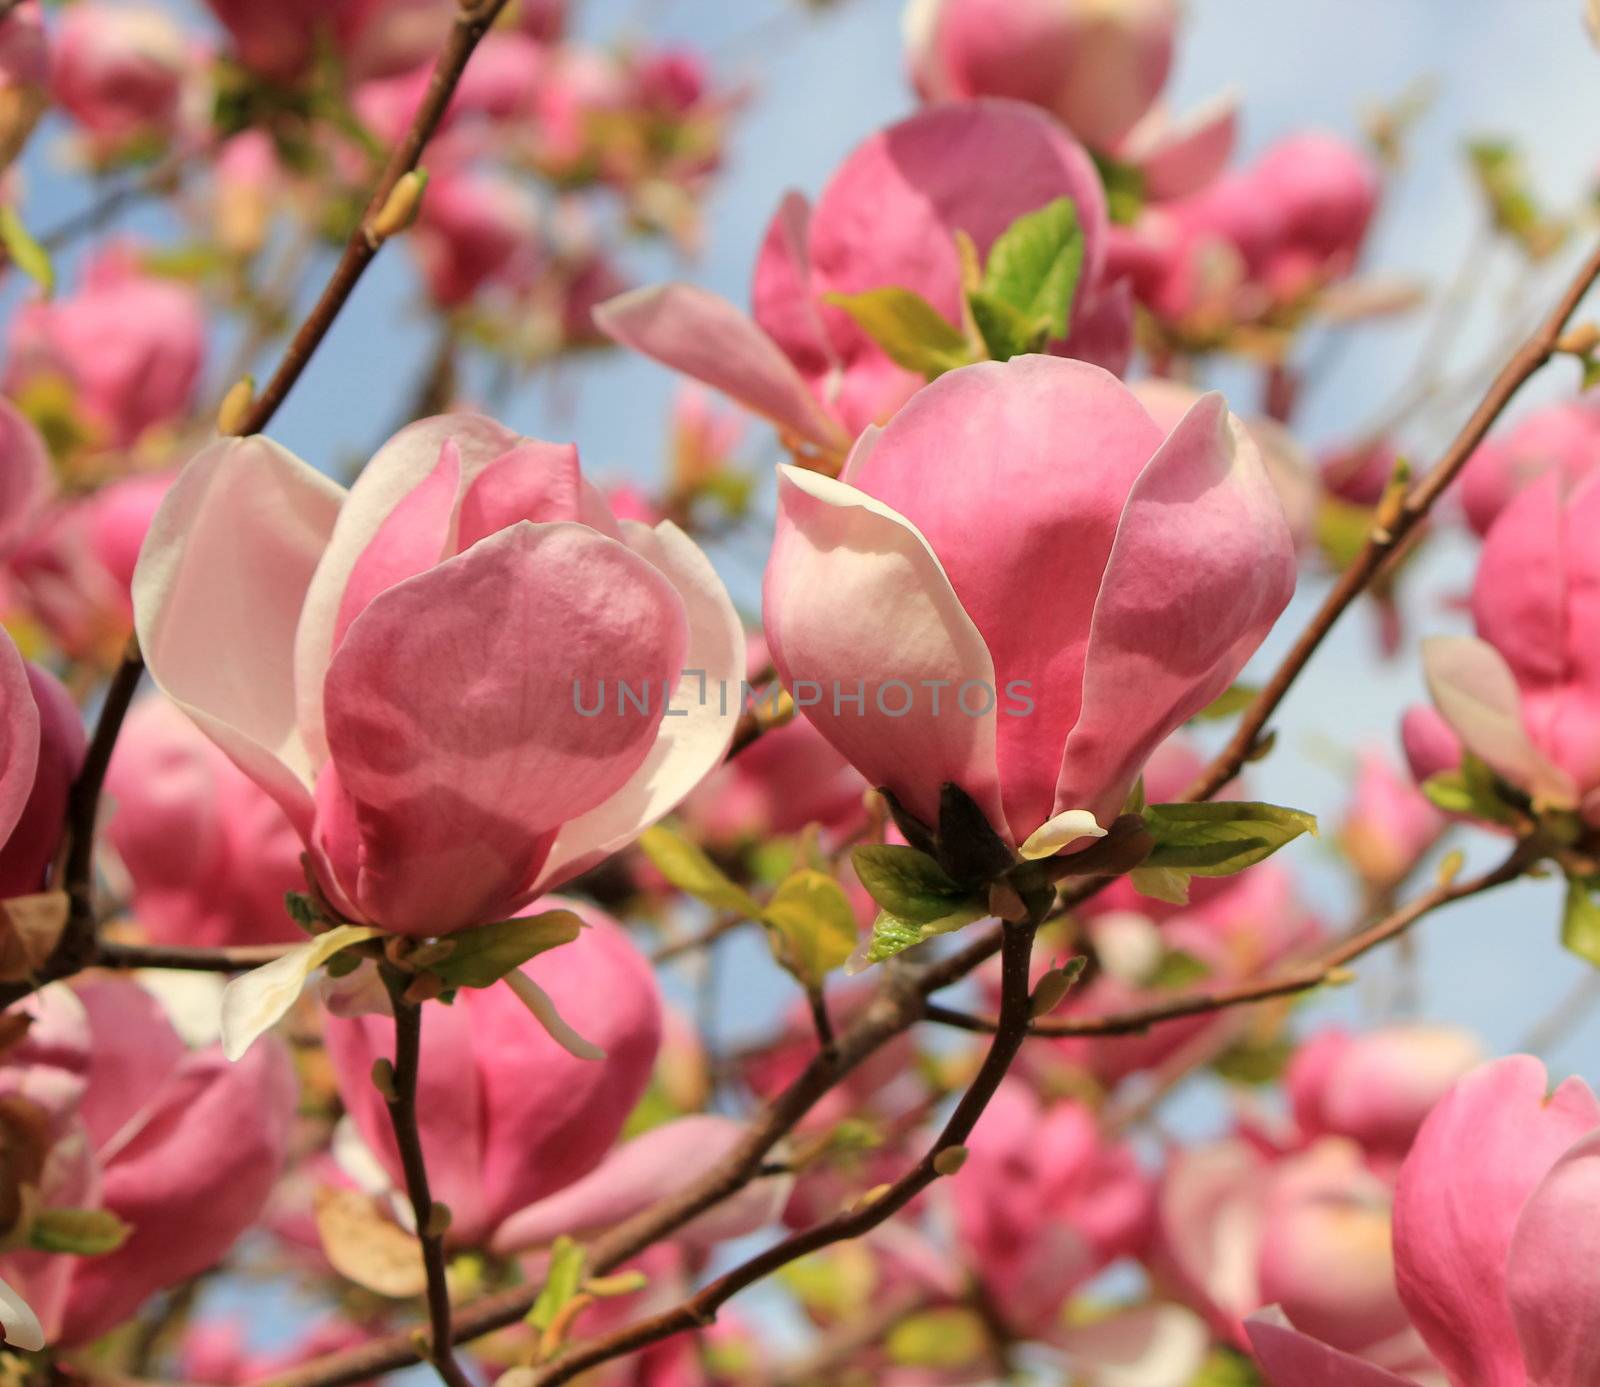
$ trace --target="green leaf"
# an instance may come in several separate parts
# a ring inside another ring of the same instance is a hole
[[[910,289],[888,286],[855,294],[830,293],[823,296],[825,301],[843,310],[896,364],[932,379],[949,370],[973,362],[974,350],[961,329],[947,321],[931,304]]]
[[[1213,1348],[1197,1375],[1189,1382],[1188,1387],[1263,1387],[1263,1379],[1248,1358],[1237,1351],[1226,1348]]]
[[[1084,240],[1073,201],[1063,196],[1032,212],[1017,218],[992,245],[985,271],[983,291],[1022,313],[1028,321],[1045,330],[1050,338],[1061,338],[1067,334],[1084,256]]]
[[[864,954],[860,956],[860,963],[847,968],[846,972],[859,972],[864,968],[883,961],[938,935],[951,932],[984,917],[987,912],[986,905],[974,901],[959,907],[948,915],[932,921],[911,921],[884,911],[877,916]]]
[[[911,924],[924,924],[943,919],[958,910],[970,897],[933,858],[907,845],[864,845],[853,850],[852,859],[858,878],[877,904],[887,912]]]
[[[1024,312],[985,290],[979,289],[970,292],[967,297],[968,305],[990,360],[1006,361],[1015,356],[1038,351],[1046,344],[1048,331],[1030,319]]]
[[[1146,202],[1146,181],[1143,171],[1135,165],[1120,162],[1096,153],[1094,158],[1106,192],[1108,212],[1112,221],[1119,225],[1130,225],[1136,221]]]
[[[1317,825],[1315,816],[1293,809],[1263,803],[1241,802],[1163,804],[1148,806],[1144,812],[1145,824],[1157,843],[1143,867],[1147,869],[1175,869],[1201,876],[1226,876],[1260,862],[1303,833],[1316,833]]]
[[[447,956],[429,966],[429,971],[439,976],[449,987],[485,988],[491,986],[536,955],[577,939],[584,925],[580,917],[571,910],[553,909],[532,917],[494,922],[458,932],[448,937],[452,947]]]
[[[698,846],[668,828],[658,825],[647,830],[638,841],[649,859],[673,886],[716,908],[736,912],[751,918],[759,918],[762,909],[755,900],[716,866]]]
[[[306,893],[291,891],[285,893],[284,901],[287,913],[292,921],[301,929],[309,935],[314,935],[323,922],[312,898]]]
[[[857,943],[857,924],[854,910],[839,883],[821,871],[802,869],[782,882],[760,917],[772,933],[774,950],[781,964],[805,984],[818,985],[827,974],[847,962]]]
[[[1506,822],[1511,816],[1513,810],[1501,798],[1498,781],[1492,770],[1480,760],[1467,752],[1458,769],[1435,774],[1427,779],[1421,787],[1424,796],[1443,812],[1493,822]]]
[[[28,277],[36,282],[46,297],[53,293],[55,282],[54,270],[49,254],[24,226],[13,207],[0,204],[0,246],[13,263]]]
[[[552,1243],[545,1283],[527,1317],[528,1322],[540,1330],[548,1330],[563,1308],[577,1293],[582,1283],[587,1254],[582,1246],[563,1234]]]
[[[1569,877],[1561,933],[1561,944],[1569,951],[1595,966],[1600,966],[1600,903],[1595,900],[1595,891],[1600,888],[1600,878]]]
[[[1211,703],[1194,715],[1194,720],[1201,721],[1223,720],[1240,714],[1253,703],[1260,690],[1255,686],[1237,682]]]
[[[1275,1083],[1281,1079],[1296,1048],[1293,1040],[1286,1036],[1259,1038],[1247,1036],[1222,1053],[1212,1064],[1213,1071],[1226,1080],[1240,1085],[1263,1086]]]
[[[982,1321],[975,1312],[964,1308],[943,1308],[916,1313],[903,1319],[892,1328],[885,1341],[885,1347],[892,1362],[903,1367],[954,1370],[974,1363],[988,1351],[989,1339]]]
[[[1203,980],[1211,975],[1211,968],[1196,956],[1181,949],[1171,949],[1164,954],[1146,985],[1155,989],[1177,990]]]
[[[108,1254],[118,1249],[132,1232],[132,1227],[107,1209],[48,1208],[38,1213],[29,1231],[29,1246],[40,1251],[88,1256]]]

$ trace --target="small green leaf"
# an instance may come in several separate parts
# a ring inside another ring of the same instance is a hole
[[[1048,330],[1030,319],[1024,312],[985,290],[970,291],[967,297],[968,305],[990,360],[1006,361],[1016,356],[1039,351],[1048,341]]]
[[[1094,158],[1106,192],[1108,212],[1113,222],[1119,225],[1131,225],[1136,221],[1146,202],[1146,181],[1143,171],[1135,165],[1124,163],[1096,153]]]
[[[854,963],[845,971],[853,973],[885,960],[938,935],[951,932],[984,917],[987,907],[979,902],[971,902],[936,920],[919,922],[904,919],[887,912],[880,912],[875,921],[870,939],[863,954],[858,954],[859,964]]]
[[[647,830],[638,841],[649,859],[673,886],[716,908],[737,912],[750,918],[759,918],[762,909],[755,900],[716,866],[698,846],[668,828],[658,825]]]
[[[912,924],[924,924],[945,918],[967,901],[969,896],[932,857],[906,845],[867,845],[854,849],[852,859],[857,875],[865,889],[885,911]]]
[[[577,1293],[582,1283],[587,1254],[582,1246],[563,1234],[552,1244],[545,1282],[527,1318],[528,1322],[541,1331],[549,1329],[563,1308]]]
[[[1179,803],[1148,806],[1144,812],[1145,824],[1157,843],[1144,865],[1144,869],[1175,869],[1201,876],[1227,876],[1261,861],[1303,833],[1316,833],[1316,817],[1301,811],[1263,803],[1225,801],[1208,803]]]
[[[910,1315],[895,1325],[884,1342],[890,1361],[902,1367],[953,1370],[975,1363],[988,1351],[989,1339],[982,1321],[974,1311],[962,1308],[941,1308]]]
[[[493,922],[449,935],[451,951],[428,968],[450,987],[488,988],[538,954],[577,939],[584,925],[580,917],[568,909],[553,909],[532,917]]]
[[[29,1246],[40,1251],[88,1256],[108,1254],[118,1249],[132,1232],[132,1227],[107,1209],[47,1208],[37,1215],[29,1231]]]
[[[844,965],[857,945],[857,924],[854,910],[839,883],[821,871],[805,869],[794,872],[781,884],[762,913],[762,919],[772,933],[774,951],[782,964],[804,984],[818,985],[829,972]]]
[[[1181,949],[1171,949],[1164,954],[1146,985],[1154,989],[1177,990],[1203,980],[1211,975],[1211,968],[1196,956]]]
[[[322,922],[312,898],[306,893],[290,891],[285,893],[285,906],[290,919],[307,934],[314,935]]]
[[[1062,338],[1067,334],[1084,256],[1084,239],[1073,201],[1064,196],[1016,219],[992,245],[985,271],[983,291],[1020,312],[1028,321],[1045,330],[1050,338]]]
[[[13,207],[0,204],[0,246],[13,263],[28,277],[36,282],[47,298],[53,293],[55,281],[53,266],[49,254],[24,226]]]
[[[974,361],[974,350],[961,329],[947,321],[931,304],[911,290],[893,285],[854,294],[827,293],[825,301],[843,310],[896,364],[932,379],[950,370]]]
[[[1566,949],[1595,966],[1600,966],[1600,903],[1595,900],[1595,891],[1600,888],[1600,878],[1569,877],[1561,933],[1561,942]]]
[[[1211,1069],[1221,1077],[1236,1084],[1259,1087],[1278,1082],[1283,1076],[1296,1048],[1292,1038],[1280,1035],[1262,1038],[1247,1036],[1222,1053],[1212,1064]]]
[[[1260,690],[1255,686],[1237,682],[1193,717],[1195,721],[1223,720],[1240,714],[1253,703]]]
[[[1493,822],[1505,822],[1511,817],[1511,808],[1501,798],[1498,781],[1492,770],[1480,760],[1469,753],[1463,756],[1461,766],[1455,770],[1437,773],[1426,780],[1421,787],[1425,797],[1443,812]]]

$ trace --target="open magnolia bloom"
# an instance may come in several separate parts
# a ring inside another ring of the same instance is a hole
[[[1282,509],[1248,435],[1216,393],[1202,397],[1166,437],[1126,386],[1096,366],[1046,355],[953,370],[928,386],[881,431],[863,437],[838,481],[790,467],[780,469],[777,533],[763,594],[766,632],[779,673],[808,718],[863,775],[926,824],[937,824],[942,785],[954,783],[976,802],[997,834],[1029,856],[1050,854],[1081,834],[1101,832],[1120,811],[1146,759],[1173,730],[1226,689],[1288,601],[1295,578],[1293,545]]]
[[[959,238],[965,235],[978,255],[986,255],[1016,220],[1064,197],[1072,203],[1083,255],[1067,335],[1049,349],[1122,369],[1131,341],[1131,300],[1104,272],[1109,226],[1103,189],[1088,154],[1050,118],[1015,101],[985,100],[932,107],[871,136],[844,161],[812,207],[798,192],[786,197],[770,224],[753,274],[752,317],[696,285],[670,284],[631,291],[599,307],[595,321],[611,338],[713,387],[776,425],[788,439],[827,454],[841,454],[864,426],[883,422],[924,383],[924,376],[894,361],[843,307],[839,298],[894,288],[912,291],[952,324],[962,321],[964,270]]]
[[[1277,1306],[1246,1322],[1252,1346],[1272,1387],[1412,1387],[1444,1380],[1451,1387],[1591,1387],[1600,1377],[1600,1342],[1592,1332],[1600,1291],[1600,1238],[1594,1212],[1600,1193],[1600,1104],[1582,1080],[1570,1079],[1548,1095],[1544,1066],[1531,1056],[1515,1056],[1485,1064],[1460,1081],[1428,1116],[1400,1173],[1394,1207],[1394,1270],[1399,1299],[1438,1367],[1395,1373],[1334,1348]]]
[[[323,936],[263,980],[272,1006],[231,1006],[231,1053],[291,1002],[307,972],[340,948],[380,932],[435,937],[513,917],[539,894],[601,861],[669,810],[722,758],[740,707],[717,690],[738,686],[745,644],[732,603],[703,553],[674,526],[619,522],[579,471],[577,449],[522,438],[488,419],[461,413],[411,424],[378,452],[349,493],[265,437],[218,440],[188,464],[157,513],[134,580],[139,640],[156,683],[283,809],[306,845],[319,889],[348,924]]]

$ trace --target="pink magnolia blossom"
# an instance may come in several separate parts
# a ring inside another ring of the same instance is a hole
[[[1334,134],[1312,131],[1281,138],[1245,169],[1225,174],[1194,195],[1147,210],[1133,228],[1116,238],[1115,268],[1128,274],[1137,294],[1163,321],[1181,324],[1201,320],[1218,329],[1281,307],[1291,307],[1318,289],[1349,275],[1355,266],[1380,197],[1380,178],[1366,155]]]
[[[1219,1337],[1244,1346],[1245,1318],[1271,1302],[1293,1303],[1298,1314],[1353,1358],[1405,1370],[1427,1366],[1429,1357],[1410,1327],[1396,1289],[1390,1254],[1391,1190],[1387,1181],[1366,1167],[1355,1144],[1327,1137],[1300,1152],[1278,1160],[1235,1138],[1172,1151],[1158,1195],[1158,1250],[1152,1262],[1160,1285],[1206,1317]]]
[[[0,173],[9,167],[26,142],[48,102],[50,55],[49,41],[38,0],[23,0],[0,23]]]
[[[1103,273],[1107,225],[1104,196],[1092,163],[1083,150],[1044,116],[1015,102],[983,101],[933,107],[869,138],[837,170],[813,208],[799,193],[786,198],[769,226],[756,268],[752,292],[753,320],[708,291],[682,283],[635,291],[601,307],[598,322],[613,338],[727,394],[796,440],[826,451],[840,451],[867,425],[884,421],[919,388],[922,378],[897,365],[827,296],[895,286],[913,289],[953,322],[961,315],[961,272],[955,232],[970,234],[982,255],[1017,218],[1063,196],[1073,199],[1084,238],[1084,260],[1070,338],[1057,349],[1119,368],[1127,361],[1129,304]]]
[[[228,31],[240,63],[262,76],[289,86],[303,79],[313,59],[317,22],[327,13],[327,0],[278,0],[265,6],[256,0],[206,0],[207,6]]]
[[[1103,827],[1118,813],[1144,762],[1168,735],[1227,688],[1286,603],[1294,584],[1294,554],[1283,512],[1247,434],[1216,394],[1203,397],[1168,436],[1116,378],[1086,363],[1032,356],[954,370],[927,387],[880,432],[862,439],[838,481],[790,467],[781,468],[776,541],[765,579],[765,630],[779,672],[810,720],[872,785],[889,788],[913,815],[935,824],[942,784],[961,785],[1003,837],[1019,846],[1066,814],[1087,809]],[[863,692],[859,709],[843,696]]]
[[[46,445],[31,421],[7,400],[0,398],[0,559],[4,559],[25,537],[54,490],[52,464]]]
[[[157,8],[89,3],[75,5],[65,14],[53,53],[52,90],[57,104],[84,130],[95,153],[114,154],[141,139],[168,141],[177,132],[187,80],[197,70],[188,38],[169,13]]]
[[[673,525],[618,524],[579,472],[576,448],[527,440],[478,415],[445,415],[410,425],[381,449],[348,494],[266,438],[217,441],[188,464],[158,512],[134,582],[140,641],[155,680],[245,772],[276,799],[310,850],[322,888],[348,919],[415,936],[440,934],[512,916],[546,889],[613,853],[678,802],[723,755],[739,709],[718,699],[719,680],[737,684],[744,639],[725,591],[701,552]]]
[[[75,1001],[87,1014],[89,1045],[85,1084],[71,1112],[70,1128],[53,1148],[39,1196],[44,1206],[106,1208],[132,1227],[118,1250],[101,1256],[71,1257],[16,1250],[0,1258],[0,1270],[34,1307],[49,1341],[68,1347],[89,1343],[128,1318],[152,1293],[190,1278],[214,1265],[255,1220],[283,1167],[297,1099],[288,1054],[278,1044],[260,1046],[244,1064],[228,1065],[217,1050],[188,1051],[151,996],[131,982],[118,979],[80,984]],[[24,1053],[7,1057],[7,1067],[34,1059]]]
[[[923,98],[932,101],[1001,97],[1027,102],[1051,113],[1089,148],[1141,169],[1146,195],[1162,200],[1193,193],[1216,176],[1231,152],[1237,132],[1237,102],[1230,95],[1174,122],[1157,102],[1170,74],[1180,13],[1175,0],[923,0],[910,0],[904,18],[912,79]]]
[[[1436,708],[1431,705],[1417,705],[1407,710],[1401,721],[1401,739],[1408,766],[1416,782],[1421,785],[1435,775],[1458,769],[1462,761],[1463,749],[1460,738]]]
[[[1372,506],[1379,502],[1394,476],[1400,457],[1399,450],[1391,440],[1381,439],[1361,445],[1328,450],[1321,455],[1318,465],[1323,486],[1331,495],[1355,505]]]
[[[1444,826],[1443,816],[1393,764],[1386,753],[1371,748],[1361,755],[1350,803],[1339,831],[1340,844],[1350,861],[1367,881],[1386,885],[1402,881],[1439,838]]]
[[[279,806],[183,714],[161,697],[143,699],[128,716],[108,771],[105,792],[111,806],[105,833],[131,883],[130,909],[147,935],[156,942],[205,947],[299,941],[301,935],[284,908],[285,892],[304,889],[300,840]]]
[[[1073,1101],[1044,1106],[1024,1084],[1008,1079],[990,1101],[968,1143],[969,1158],[949,1184],[962,1249],[1009,1327],[1023,1336],[1048,1335],[1073,1291],[1111,1262],[1142,1251],[1149,1234],[1153,1190],[1130,1148],[1103,1140],[1092,1112]]]
[[[1600,1103],[1581,1080],[1567,1080],[1550,1096],[1543,1064],[1531,1056],[1515,1056],[1481,1066],[1459,1081],[1426,1119],[1399,1177],[1394,1202],[1393,1275],[1404,1310],[1451,1387],[1589,1387],[1600,1375],[1600,1347],[1590,1329],[1600,1297],[1600,1227],[1593,1216],[1600,1190]],[[1403,1387],[1436,1379],[1414,1365],[1365,1366],[1296,1307],[1285,1304],[1249,1321],[1250,1341],[1271,1387]]]
[[[1423,644],[1424,667],[1435,708],[1465,749],[1542,806],[1577,810],[1589,821],[1600,822],[1600,611],[1594,596],[1600,585],[1600,561],[1591,538],[1600,519],[1600,476],[1591,476],[1569,487],[1561,475],[1552,472],[1517,496],[1496,520],[1484,544],[1471,596],[1477,637],[1434,637]],[[1443,759],[1448,743],[1443,730],[1430,723],[1411,728],[1423,760]]]
[[[1517,495],[1554,470],[1568,486],[1577,484],[1600,464],[1600,399],[1585,397],[1532,412],[1512,427],[1481,443],[1467,463],[1460,480],[1460,501],[1468,521],[1475,533],[1486,537],[1495,521]]]
[[[39,891],[60,840],[68,793],[84,756],[86,740],[81,717],[67,692],[54,677],[22,658],[8,634],[0,629],[0,899]]]
[[[1299,1135],[1311,1139],[1326,1135],[1346,1137],[1358,1143],[1375,1169],[1396,1168],[1405,1157],[1425,1117],[1451,1087],[1485,1058],[1475,1036],[1457,1028],[1435,1025],[1403,1025],[1354,1034],[1337,1028],[1322,1031],[1299,1047],[1284,1077]]]
[[[598,1062],[575,1058],[550,1037],[509,988],[463,989],[451,1007],[430,1008],[424,1024],[417,1110],[433,1193],[452,1209],[451,1241],[460,1246],[481,1246],[513,1215],[577,1181],[601,1162],[648,1083],[661,1035],[661,1002],[650,966],[617,925],[588,907],[575,906],[589,925],[577,940],[524,965],[562,1012],[582,1016],[587,1034],[607,1052]],[[370,1079],[374,1059],[393,1054],[394,1026],[389,1016],[329,1017],[324,1036],[342,1098],[362,1137],[399,1187],[403,1179],[386,1105]]]
[[[229,138],[218,151],[213,170],[212,188],[214,233],[219,246],[232,255],[246,257],[254,255],[265,243],[275,211],[285,194],[287,181],[270,135],[259,129],[248,129]]]
[[[176,421],[192,404],[204,353],[205,331],[199,298],[192,287],[143,273],[130,246],[113,246],[86,268],[82,285],[75,293],[25,305],[13,318],[9,332],[5,388],[14,394],[39,376],[63,378],[75,391],[77,405],[108,442],[120,447],[132,445],[147,428]]]
[[[487,285],[527,276],[538,254],[538,207],[531,194],[509,178],[487,173],[447,173],[431,181],[408,242],[419,261],[427,289],[436,304],[448,308],[464,304]]]

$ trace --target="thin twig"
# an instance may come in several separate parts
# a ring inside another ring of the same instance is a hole
[[[92,966],[119,969],[157,969],[227,973],[247,971],[281,958],[293,945],[260,945],[207,948],[169,945],[149,945],[102,940],[97,947]]]
[[[1499,372],[1475,411],[1446,450],[1439,462],[1411,488],[1393,518],[1375,527],[1355,560],[1345,569],[1304,631],[1244,714],[1232,739],[1187,793],[1188,800],[1206,800],[1237,774],[1253,753],[1266,724],[1336,622],[1379,573],[1396,550],[1423,521],[1520,388],[1555,354],[1557,341],[1600,272],[1600,247],[1594,249],[1549,315]]]
[[[1028,1028],[1031,1035],[1050,1037],[1114,1036],[1142,1032],[1163,1022],[1219,1012],[1254,1003],[1302,993],[1339,980],[1339,970],[1388,941],[1399,937],[1429,912],[1517,879],[1545,851],[1537,839],[1524,839],[1495,869],[1466,881],[1440,884],[1369,926],[1354,933],[1314,959],[1266,977],[1242,982],[1227,988],[1178,996],[1147,1006],[1108,1014],[1037,1020]],[[925,1012],[926,1018],[952,1027],[980,1033],[993,1033],[1000,1020],[973,1015],[930,1003]]]
[[[452,1311],[449,1298],[442,1228],[435,1228],[436,1205],[431,1196],[417,1118],[416,1101],[420,1065],[421,1005],[405,999],[410,977],[385,963],[380,970],[391,1000],[395,1025],[395,1050],[392,1086],[385,1096],[425,1265],[430,1326],[429,1359],[448,1387],[472,1387],[453,1355]]]
[[[399,180],[414,169],[443,116],[472,53],[508,0],[479,0],[461,5],[444,48],[436,63],[425,94],[404,137],[394,149],[368,201],[363,216],[348,241],[322,295],[290,343],[282,362],[254,402],[239,431],[246,435],[260,432],[293,388],[383,242],[370,232],[371,221],[382,209]]]

